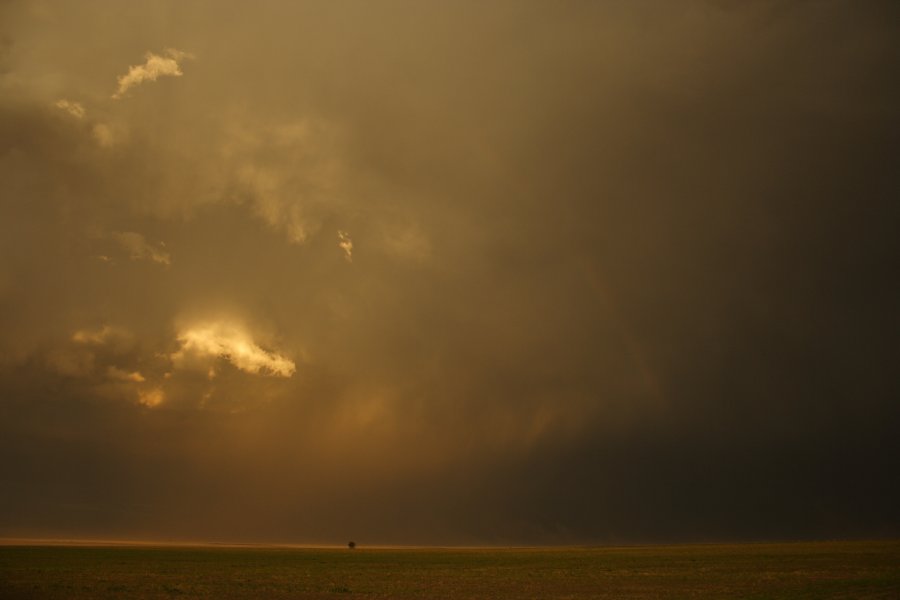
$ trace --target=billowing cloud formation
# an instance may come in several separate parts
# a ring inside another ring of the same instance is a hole
[[[43,0],[39,12],[28,2],[0,2],[0,260],[0,533],[335,542],[348,538],[399,543],[522,543],[900,535],[897,486],[883,474],[900,471],[897,368],[898,144],[898,2],[852,1],[431,2],[162,0],[153,3]],[[189,74],[179,53],[162,53],[124,75],[120,90],[109,89],[128,58],[168,45],[195,50],[203,58]],[[70,114],[75,99],[83,103],[84,117]]]
[[[295,371],[295,364],[288,358],[274,352],[269,352],[258,346],[244,329],[230,322],[221,321],[190,326],[178,334],[178,340],[181,346],[171,357],[175,365],[184,365],[199,358],[214,357],[225,358],[237,368],[246,372],[256,374],[264,374],[282,377],[291,377]]]
[[[174,49],[166,49],[164,57],[150,52],[146,52],[146,60],[144,64],[130,66],[128,72],[118,78],[118,89],[112,97],[114,99],[120,99],[129,89],[146,81],[155,81],[162,76],[179,77],[183,75],[178,61],[191,56],[187,53]]]

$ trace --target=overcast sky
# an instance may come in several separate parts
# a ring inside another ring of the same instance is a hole
[[[514,544],[876,537],[900,535],[900,381],[898,373],[900,330],[900,11],[892,1],[318,2],[4,0],[0,2],[0,535],[321,543]]]

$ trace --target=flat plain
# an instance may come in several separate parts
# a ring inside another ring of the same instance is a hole
[[[305,548],[283,547],[7,544],[0,546],[0,599],[202,598],[207,599],[260,598],[394,598],[398,599],[587,598],[663,599],[668,598],[805,598],[900,599],[900,541],[607,547],[441,549],[437,548]]]

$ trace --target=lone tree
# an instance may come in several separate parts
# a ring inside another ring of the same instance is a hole
[[[357,544],[353,541],[349,541],[351,542],[348,542],[348,547],[351,549],[355,549],[356,545]]]

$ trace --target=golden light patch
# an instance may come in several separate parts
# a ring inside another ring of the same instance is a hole
[[[145,391],[143,390],[138,392],[138,401],[140,404],[150,408],[156,407],[162,404],[165,400],[165,393],[159,388],[154,388]]]
[[[110,379],[139,383],[144,382],[145,378],[141,373],[136,371],[132,372],[128,372],[113,366],[112,366],[107,369],[107,374]]]
[[[338,245],[344,253],[344,257],[348,262],[352,262],[353,242],[348,232],[340,230],[338,232]]]
[[[181,345],[180,349],[170,356],[174,363],[183,366],[201,359],[212,357],[225,358],[240,370],[254,374],[264,374],[282,377],[291,377],[296,369],[294,362],[286,356],[265,350],[255,343],[249,333],[236,324],[225,322],[216,322],[197,325],[185,329],[177,336]],[[207,373],[215,372],[212,367],[207,367]]]

